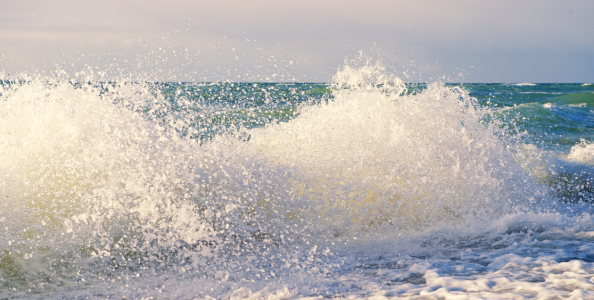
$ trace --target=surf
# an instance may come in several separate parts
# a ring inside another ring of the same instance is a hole
[[[0,93],[0,196],[2,208],[0,219],[6,229],[0,242],[2,282],[6,296],[25,291],[29,295],[57,294],[80,296],[89,291],[103,295],[146,295],[155,285],[172,288],[184,282],[198,282],[200,287],[188,292],[205,296],[216,287],[219,296],[242,290],[258,290],[291,294],[289,287],[297,289],[327,279],[348,263],[349,250],[410,241],[410,249],[399,248],[404,254],[425,253],[422,245],[446,245],[470,236],[475,237],[522,227],[515,220],[548,211],[557,198],[543,179],[552,176],[549,166],[538,163],[539,150],[526,145],[498,116],[499,108],[481,104],[463,88],[434,82],[416,90],[380,64],[363,58],[340,68],[329,85],[155,83],[126,80],[107,82],[92,79],[83,82],[40,76],[4,81]],[[591,148],[584,143],[571,157],[587,157],[582,152]],[[102,287],[114,285],[114,292],[100,292]]]

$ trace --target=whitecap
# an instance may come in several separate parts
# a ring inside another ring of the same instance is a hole
[[[535,86],[538,84],[532,83],[517,83],[512,85],[516,86]]]
[[[594,144],[590,143],[583,139],[580,142],[572,147],[568,156],[567,157],[567,161],[575,162],[587,165],[594,165]]]

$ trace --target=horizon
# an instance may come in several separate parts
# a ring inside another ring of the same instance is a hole
[[[69,82],[75,84],[86,83],[90,84],[97,83],[116,83],[120,82],[135,83],[150,83],[157,84],[161,83],[176,84],[332,84],[332,81],[325,82],[289,81],[134,81],[122,81],[118,80],[98,81],[91,81],[83,82],[85,81],[59,80],[57,82]],[[445,84],[470,84],[468,85],[478,84],[525,85],[543,85],[566,84],[592,85],[592,82],[449,82],[436,81],[430,82],[421,82],[403,81],[404,84],[430,84],[434,83]],[[0,79],[2,83],[7,82],[11,83],[20,82],[31,82],[24,80],[12,80]]]
[[[163,83],[172,84],[332,84],[332,81],[325,82],[283,81],[135,81],[137,80],[129,81],[112,80],[106,81],[87,81],[57,80],[57,82],[67,82],[75,84],[88,83],[88,84],[101,83],[117,83],[121,82],[132,83],[148,83],[159,84]],[[588,85],[592,85],[592,82],[456,82],[450,81],[444,82],[440,81],[426,82],[420,82],[404,81],[403,84],[430,84],[434,83],[443,84],[456,84],[454,85],[462,84],[473,85],[477,84],[512,85],[544,85],[565,84],[569,85],[573,84]],[[32,82],[29,80],[14,80],[0,79],[0,82],[4,83],[27,82]]]

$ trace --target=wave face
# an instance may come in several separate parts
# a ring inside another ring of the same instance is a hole
[[[559,268],[588,273],[591,248],[581,237],[588,236],[592,223],[590,204],[591,144],[579,134],[563,135],[576,143],[543,138],[552,130],[589,129],[590,86],[405,84],[380,65],[361,63],[343,67],[329,84],[245,83],[198,84],[194,83],[100,82],[75,83],[46,76],[2,81],[0,96],[0,224],[5,228],[0,241],[0,296],[5,297],[52,298],[160,297],[171,298],[242,298],[399,295],[409,297],[427,293],[442,297],[462,292],[497,298],[528,286],[549,294],[568,295],[566,287],[581,281],[584,296],[591,285],[578,277],[562,278],[556,285],[528,278],[553,278]],[[565,128],[549,129],[539,120],[561,118]],[[568,240],[574,241],[576,249],[551,253],[537,249],[565,249]],[[500,271],[516,267],[522,270],[504,276]]]

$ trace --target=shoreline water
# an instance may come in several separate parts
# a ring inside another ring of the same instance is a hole
[[[44,78],[2,86],[0,93],[0,174],[1,222],[5,230],[0,241],[0,296],[11,298],[201,298],[402,297],[406,298],[472,296],[496,299],[503,297],[591,297],[592,291],[594,212],[591,207],[594,154],[591,137],[594,126],[594,86],[579,84],[406,84],[381,68],[343,68],[329,84],[240,83],[194,84],[182,83],[98,82],[88,85]]]

